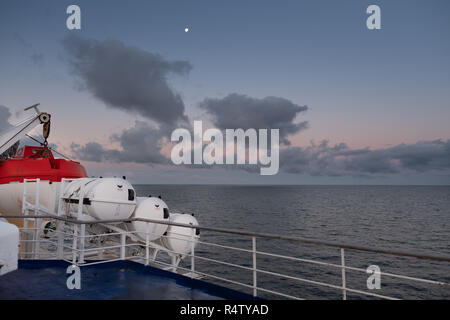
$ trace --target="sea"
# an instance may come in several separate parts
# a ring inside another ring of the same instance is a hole
[[[439,256],[450,257],[450,186],[324,186],[194,185],[135,185],[138,196],[160,196],[168,205],[170,212],[194,214],[201,226],[280,235],[341,244],[347,244],[376,249],[392,250]],[[336,287],[342,286],[342,268],[322,264],[312,264],[310,260],[337,265],[341,264],[341,252],[338,248],[281,240],[256,238],[257,250],[265,253],[295,257],[303,260],[293,260],[258,253],[256,261],[258,296],[273,299],[283,299],[288,296],[273,295],[270,290],[305,299],[343,299],[344,291]],[[345,265],[359,270],[345,270],[346,288],[401,299],[450,299],[450,263],[344,249]],[[195,250],[195,270],[213,276],[204,279],[246,292],[253,293],[252,253],[248,251],[252,249],[251,237],[231,235],[201,229],[200,241]],[[381,274],[378,288],[373,274],[366,271],[371,265],[383,272],[443,282],[448,285],[427,284]],[[348,290],[345,292],[347,299],[375,299],[379,298]],[[191,259],[186,257],[180,265],[186,269],[190,268]],[[241,248],[247,251],[237,251],[205,243]],[[244,283],[245,286],[223,281],[218,278]],[[211,260],[221,260],[228,264],[217,263]]]

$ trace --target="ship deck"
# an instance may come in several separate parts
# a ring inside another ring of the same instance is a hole
[[[81,289],[67,289],[66,281],[70,275],[65,272],[70,263],[64,261],[56,260],[19,260],[19,269],[0,277],[0,299],[28,299],[32,300],[55,299],[96,299],[100,300],[109,299],[187,300],[254,299],[251,295],[226,288],[200,280],[195,279],[131,261],[118,261],[86,266],[81,267]]]

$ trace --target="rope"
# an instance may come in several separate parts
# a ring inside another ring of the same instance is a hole
[[[33,140],[41,145],[45,146],[46,148],[48,144],[46,139],[44,143],[33,137],[27,134],[26,135],[26,136]],[[48,147],[49,149],[62,156],[68,160],[73,161],[72,159],[59,152],[53,148],[49,147]]]

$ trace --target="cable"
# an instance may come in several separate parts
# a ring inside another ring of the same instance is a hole
[[[68,160],[73,161],[73,160],[61,153],[54,149],[55,148],[48,147],[49,149],[62,156]],[[26,136],[42,145],[45,146],[45,144],[37,139],[27,134],[26,135]]]
[[[15,134],[1,146],[0,147],[3,147],[4,146],[12,140],[23,131],[29,127],[35,120],[39,118],[39,114],[38,116],[34,117],[34,119],[29,118],[31,119],[26,120],[24,121],[28,121],[32,120],[29,124],[23,127],[20,131]],[[23,121],[22,123],[24,123]]]

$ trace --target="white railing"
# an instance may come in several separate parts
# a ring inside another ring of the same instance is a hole
[[[29,216],[25,219],[37,219],[58,223],[64,222],[65,228],[53,231],[54,236],[47,239],[41,237],[41,228],[22,228],[20,233],[25,234],[40,235],[35,239],[29,239],[21,237],[21,244],[31,243],[32,245],[24,246],[32,251],[21,251],[20,256],[25,259],[60,259],[79,266],[84,266],[121,260],[131,260],[177,272],[193,278],[203,277],[220,281],[244,288],[251,291],[256,298],[261,292],[292,299],[303,299],[296,295],[258,286],[258,275],[262,274],[341,291],[343,300],[350,293],[385,299],[398,299],[398,297],[379,294],[372,291],[349,288],[346,281],[348,271],[367,273],[366,269],[348,266],[345,259],[345,252],[350,251],[361,251],[385,254],[400,257],[405,257],[444,262],[448,267],[450,263],[450,257],[423,255],[405,252],[367,248],[343,244],[339,244],[270,234],[261,234],[243,231],[204,227],[142,219],[115,220],[87,222],[49,215]],[[233,235],[238,235],[246,237],[251,241],[251,248],[247,249],[233,246],[197,240],[197,244],[213,248],[220,248],[251,255],[251,262],[249,266],[203,256],[200,255],[194,245],[196,240],[191,239],[171,237],[192,242],[191,253],[185,254],[191,265],[186,267],[159,259],[156,250],[174,255],[178,253],[157,246],[148,240],[150,233],[146,233],[146,242],[133,242],[136,231],[102,233],[80,235],[77,230],[96,224],[107,225],[111,223],[127,222],[142,221],[149,223],[159,223]],[[257,250],[257,239],[275,239],[293,242],[304,243],[339,249],[341,263],[337,264]],[[257,257],[270,257],[283,260],[333,268],[340,272],[341,278],[341,285],[332,284],[264,269],[257,265]],[[227,278],[221,275],[219,267],[217,273],[203,272],[196,268],[196,262],[203,261],[234,268],[238,271],[243,270],[249,271],[252,275],[252,284]],[[439,281],[385,272],[380,272],[380,276],[406,280],[417,283],[443,287],[450,293],[450,283],[443,281]],[[127,253],[133,248],[142,249],[143,255]],[[103,238],[103,245],[94,244],[88,239]],[[85,261],[86,256],[94,260],[101,259],[100,261]],[[90,242],[90,246],[85,246],[86,242]],[[61,245],[61,236],[63,240]]]
[[[271,234],[266,234],[219,228],[206,227],[137,218],[123,220],[81,221],[83,198],[83,192],[80,192],[77,211],[68,218],[62,193],[65,185],[71,179],[63,179],[60,188],[60,196],[57,200],[57,212],[53,213],[39,205],[39,179],[25,179],[24,184],[23,207],[22,216],[8,216],[12,218],[24,218],[24,226],[21,230],[21,259],[60,259],[79,266],[84,266],[121,260],[131,260],[173,271],[194,278],[204,277],[210,280],[223,282],[250,292],[256,297],[261,296],[261,292],[284,298],[303,299],[298,294],[291,292],[282,292],[278,289],[263,287],[258,279],[260,275],[269,276],[315,286],[332,289],[342,293],[342,299],[347,299],[348,293],[384,299],[396,299],[401,298],[378,293],[374,290],[362,290],[348,287],[348,271],[367,274],[367,269],[348,266],[345,256],[349,251],[353,253],[369,253],[443,263],[446,275],[450,274],[450,257],[427,255],[391,250],[373,248]],[[332,263],[284,254],[269,252],[257,249],[257,240],[275,240],[335,250],[339,250],[340,263]],[[258,258],[273,258],[280,262],[288,261],[296,265],[302,263],[302,267],[298,266],[295,270],[301,271],[305,265],[327,267],[335,270],[340,279],[339,285],[266,269],[257,264]],[[183,255],[163,247],[160,243],[148,241],[151,234],[149,225],[154,223],[191,228],[191,237],[185,238],[170,237],[191,242],[191,252]],[[217,234],[218,233],[232,237],[243,237],[251,243],[250,248],[245,248],[194,239],[195,229]],[[450,283],[447,278],[440,281],[380,271],[379,276],[403,280],[416,284],[424,284],[444,288],[445,294],[450,296]],[[241,264],[229,261],[226,255],[222,260],[204,256],[196,245],[210,248],[205,252],[212,252],[217,248],[229,250],[235,253],[251,255],[250,263]],[[251,274],[250,283],[228,278],[222,275],[220,267],[204,271],[198,266],[201,262],[217,264],[233,268],[238,276],[243,269]],[[136,231],[129,231],[120,227],[120,223],[128,223],[133,221],[142,221],[147,223],[147,231],[138,238]],[[27,202],[27,182],[35,182],[35,204]],[[41,224],[42,220],[54,225],[56,230],[46,230],[54,235],[43,239]],[[98,226],[106,232],[87,233],[87,228]],[[180,266],[181,258],[188,258],[189,266]],[[34,221],[34,227],[28,227],[29,221]],[[164,258],[159,252],[164,252],[169,255]]]

